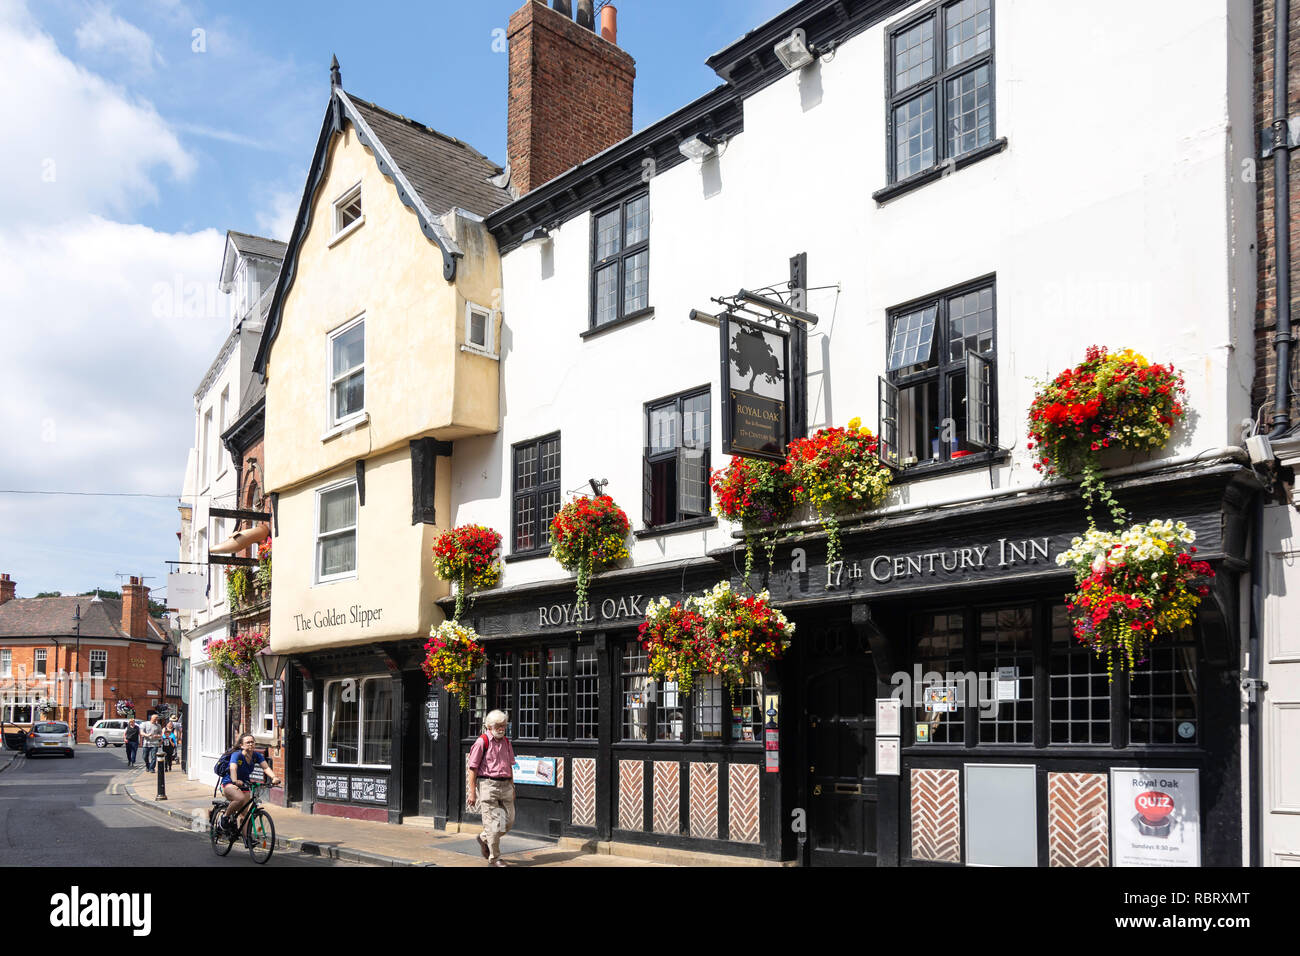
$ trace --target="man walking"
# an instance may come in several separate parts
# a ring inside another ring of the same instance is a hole
[[[150,716],[140,727],[140,731],[142,739],[145,768],[148,772],[155,772],[155,763],[160,745],[162,728],[154,716]]]
[[[507,866],[500,856],[500,840],[513,826],[515,815],[515,793],[512,768],[515,761],[512,745],[506,736],[507,715],[499,710],[492,710],[484,720],[484,731],[472,745],[467,764],[467,807],[481,813],[484,825],[483,833],[477,837],[482,854],[491,866],[502,867]]]
[[[128,768],[134,769],[140,738],[140,729],[135,719],[131,717],[124,732],[127,764]]]

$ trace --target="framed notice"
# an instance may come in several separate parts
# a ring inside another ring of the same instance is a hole
[[[888,738],[876,737],[876,776],[884,776],[889,775],[896,776],[900,775],[900,740],[895,737]]]
[[[901,699],[895,698],[876,699],[876,732],[877,736],[896,737],[901,736]]]
[[[1113,866],[1144,867],[1200,866],[1199,772],[1194,769],[1152,769],[1112,768],[1110,772],[1110,787]]]
[[[723,453],[735,456],[784,462],[789,433],[790,346],[788,333],[741,319],[728,313],[720,317],[720,342],[723,371]]]
[[[556,758],[550,757],[535,757],[517,756],[512,769],[512,775],[514,783],[555,787],[557,778]]]

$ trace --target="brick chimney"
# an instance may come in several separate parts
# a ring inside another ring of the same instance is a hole
[[[10,579],[9,573],[0,573],[0,606],[16,597],[16,583]]]
[[[129,584],[123,586],[122,615],[121,627],[130,637],[139,639],[147,637],[149,588],[142,585],[140,577],[132,576]]]
[[[509,22],[508,156],[512,185],[519,196],[525,194],[632,134],[635,60],[611,40],[537,0],[531,0],[512,15]],[[612,14],[602,21],[612,24]]]

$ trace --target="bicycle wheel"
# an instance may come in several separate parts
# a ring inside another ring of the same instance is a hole
[[[210,838],[214,853],[223,858],[231,851],[235,838],[225,833],[220,826],[222,818],[220,809],[215,807],[210,811],[209,822]]]
[[[275,848],[275,831],[273,821],[269,813],[258,807],[246,823],[245,832],[250,855],[254,862],[262,864],[269,860]]]

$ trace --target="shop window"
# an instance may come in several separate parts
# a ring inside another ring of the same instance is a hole
[[[658,685],[656,697],[656,739],[660,740],[681,741],[685,739],[685,695],[680,694],[677,682],[663,682]]]
[[[103,719],[105,710],[104,702],[101,698],[100,700],[92,700],[88,702],[88,706],[85,712],[86,724],[88,729],[93,728],[94,724]]]
[[[692,689],[694,740],[718,740],[722,739],[723,717],[723,705],[727,697],[718,676],[697,676]]]
[[[707,388],[646,404],[647,438],[643,461],[643,521],[645,528],[660,528],[694,519],[707,517],[710,513],[709,479],[711,456],[711,394]]]
[[[621,674],[623,701],[622,739],[643,741],[647,739],[649,709],[645,691],[648,680],[648,657],[640,647],[630,643],[623,654]]]
[[[889,312],[886,375],[879,380],[880,460],[894,468],[959,460],[976,452],[995,449],[994,362],[994,284],[988,280]]]
[[[648,193],[643,192],[595,214],[593,218],[593,244],[591,329],[637,315],[648,308],[649,208]]]
[[[890,147],[889,182],[902,181],[992,142],[994,134],[994,114],[992,0],[960,0],[934,5],[889,34],[890,75],[887,132]]]
[[[546,681],[546,739],[568,739],[568,704],[570,675],[569,666],[569,649],[565,647],[547,648]]]
[[[510,652],[501,652],[492,657],[492,674],[495,685],[493,708],[506,713],[510,723],[511,736],[514,736],[513,670]],[[469,735],[476,733],[481,726],[481,719],[476,728],[471,730]]]
[[[560,508],[562,496],[560,486],[561,443],[559,433],[553,435],[514,445],[512,455],[513,493],[512,528],[513,554],[549,553],[550,541],[549,535],[550,523]]]
[[[30,724],[35,718],[35,711],[32,703],[28,702],[11,703],[0,704],[0,721],[6,723],[24,725]]]
[[[463,736],[470,737],[482,732],[483,725],[487,711],[487,664],[485,663],[475,673],[469,684],[469,708],[464,718],[463,725]]]
[[[538,739],[540,730],[539,717],[540,704],[539,695],[539,681],[541,673],[541,654],[539,650],[524,650],[517,655],[518,673],[519,717],[516,730],[516,736],[521,739]]]
[[[967,684],[961,680],[948,681],[948,676],[964,672],[964,616],[960,613],[925,614],[917,621],[916,642],[916,654],[923,676],[929,674],[938,675],[913,691],[917,696],[914,708],[916,722],[928,722],[931,741],[935,743],[960,744],[964,742],[964,710],[969,705]],[[944,705],[937,705],[935,710],[927,712],[925,708],[926,692],[929,687],[949,687],[959,705],[957,710],[939,709]]]
[[[357,513],[357,487],[355,479],[317,492],[316,579],[318,583],[355,576],[357,568],[356,551]]]
[[[333,427],[359,417],[364,412],[365,386],[365,318],[357,318],[329,335],[330,374],[328,426]]]
[[[1130,743],[1134,745],[1195,745],[1199,739],[1197,652],[1188,632],[1181,632],[1177,643],[1153,646],[1148,652],[1149,661],[1134,670],[1129,687],[1130,702],[1129,719]]]
[[[325,686],[325,720],[324,763],[386,766],[391,763],[392,715],[392,681],[387,676],[330,681]]]
[[[1033,725],[1034,677],[1033,608],[1016,608],[981,612],[979,619],[978,669],[996,689],[996,708],[980,708],[979,739],[981,743],[1032,744],[1034,740]]]
[[[594,740],[598,739],[599,720],[598,664],[595,647],[579,647],[576,652],[575,663],[574,699],[575,705],[575,740]]]
[[[1110,686],[1105,661],[1075,639],[1071,620],[1064,605],[1054,605],[1051,610],[1050,706],[1050,743],[1107,745],[1111,742],[1110,719]]]
[[[34,652],[34,674],[37,676],[47,676],[47,650],[38,648]]]
[[[93,677],[102,677],[106,676],[107,668],[107,650],[91,650],[89,654],[90,668],[90,675]]]

